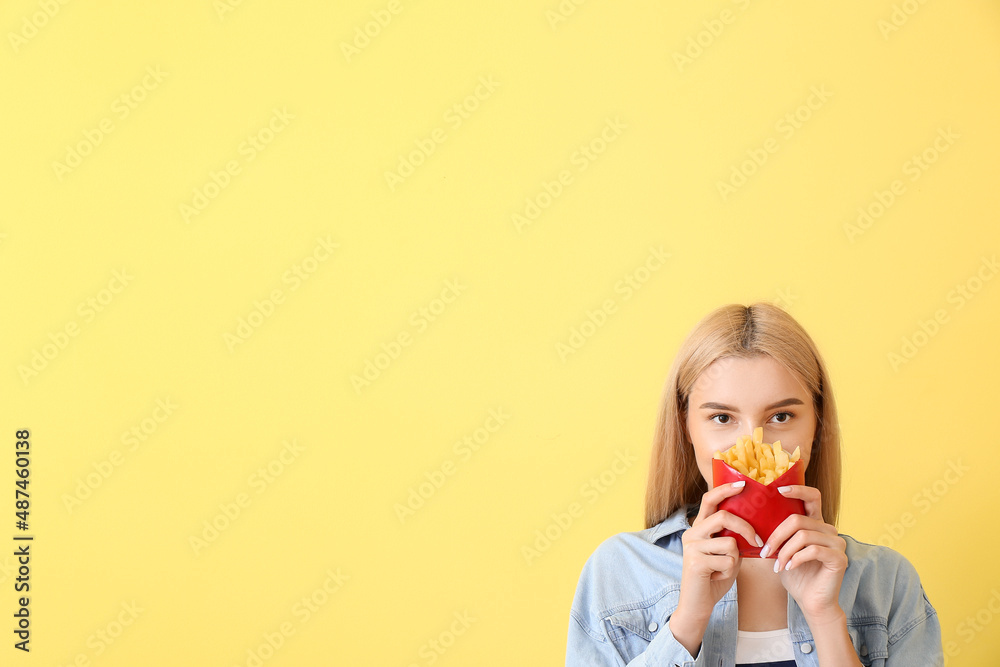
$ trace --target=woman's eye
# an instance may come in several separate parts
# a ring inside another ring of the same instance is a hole
[[[716,423],[721,424],[728,424],[731,417],[725,414],[715,414],[710,419],[714,421],[718,419],[722,419],[722,421],[716,421]]]
[[[792,413],[786,412],[777,413],[774,417],[777,423],[785,423],[793,417]],[[782,416],[785,416],[785,419],[777,419]]]

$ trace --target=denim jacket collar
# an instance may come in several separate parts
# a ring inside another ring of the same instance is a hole
[[[669,516],[660,523],[648,530],[645,536],[651,544],[655,544],[662,538],[687,529],[691,527],[687,517],[687,507],[682,507],[681,510],[676,511]]]

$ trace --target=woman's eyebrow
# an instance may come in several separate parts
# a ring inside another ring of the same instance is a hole
[[[802,400],[795,398],[787,398],[766,407],[765,410],[769,410],[790,405],[804,405]],[[720,403],[710,402],[701,404],[700,409],[708,409],[719,410],[736,411],[736,408],[731,407]]]

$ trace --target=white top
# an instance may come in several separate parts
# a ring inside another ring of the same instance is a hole
[[[746,664],[776,662],[784,660],[794,660],[789,628],[779,630],[756,632],[738,630],[738,634],[735,663],[740,664]]]

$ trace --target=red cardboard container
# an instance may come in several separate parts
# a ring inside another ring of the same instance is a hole
[[[801,460],[796,462],[783,474],[768,485],[764,485],[742,474],[722,460],[713,458],[713,487],[740,481],[746,481],[744,489],[737,495],[724,499],[717,507],[748,521],[758,534],[765,542],[781,522],[792,514],[805,514],[804,504],[802,500],[787,498],[776,490],[780,486],[804,484],[804,468]],[[732,537],[736,539],[741,556],[759,559],[761,548],[747,542],[741,535],[724,528],[718,535]],[[775,558],[778,550],[776,548],[770,558]]]

